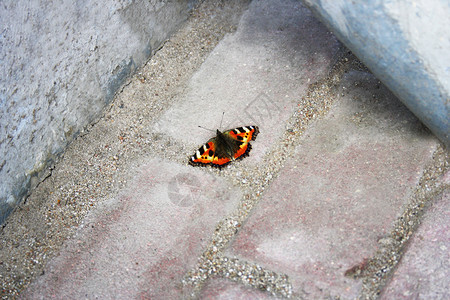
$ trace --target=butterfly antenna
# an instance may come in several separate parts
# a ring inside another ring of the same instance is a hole
[[[222,124],[224,116],[225,111],[224,113],[223,111],[222,118],[220,124],[220,128],[219,126],[220,130],[222,130]]]
[[[203,127],[199,125],[198,127],[204,129],[208,131],[214,132],[216,131],[208,128]]]

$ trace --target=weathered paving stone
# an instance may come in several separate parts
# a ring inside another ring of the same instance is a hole
[[[260,291],[252,287],[247,286],[228,280],[217,278],[215,278],[208,281],[208,282],[204,287],[199,295],[199,299],[217,300],[234,299],[238,300],[255,299],[279,299],[263,291]]]
[[[339,48],[339,44],[334,36],[328,33],[327,29],[314,18],[311,12],[298,1],[253,1],[242,17],[236,32],[225,37],[214,50],[191,80],[178,104],[169,109],[152,129],[171,136],[189,145],[201,145],[211,136],[211,132],[198,128],[199,125],[214,130],[219,127],[223,111],[225,112],[221,130],[248,125],[256,125],[260,127],[258,139],[266,142],[259,147],[255,147],[250,158],[245,161],[254,163],[260,160],[265,152],[285,130],[284,122],[290,117],[308,86],[326,74],[333,63]]]
[[[426,213],[422,223],[410,242],[406,252],[402,259],[391,280],[385,288],[380,299],[450,299],[450,293],[449,289],[450,283],[450,196],[450,192],[448,189],[444,194],[439,196],[434,202],[432,206]],[[448,177],[450,185],[450,172]]]
[[[341,86],[340,97],[325,118],[314,123],[304,134],[296,150],[260,202],[225,254],[256,263],[271,270],[288,275],[295,294],[312,299],[335,297],[354,299],[361,291],[361,281],[345,276],[346,270],[363,263],[376,252],[378,241],[388,234],[395,220],[401,213],[419,179],[426,164],[430,160],[438,142],[400,102],[369,73],[353,71],[346,74]]]
[[[34,282],[23,295],[24,298],[43,299],[81,299],[85,298],[120,299],[140,298],[145,299],[173,299],[183,297],[182,277],[196,262],[197,258],[202,252],[214,230],[215,224],[234,209],[241,196],[239,190],[230,188],[223,180],[202,173],[195,169],[184,167],[158,159],[154,159],[140,165],[136,170],[137,174],[118,198],[110,200],[88,217],[73,239],[65,246],[60,255],[48,264],[43,275]]]

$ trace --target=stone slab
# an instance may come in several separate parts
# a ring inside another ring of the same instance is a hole
[[[358,58],[392,91],[398,96],[401,101],[450,148],[450,104],[448,100],[450,96],[450,54],[447,50],[450,46],[450,33],[446,28],[450,27],[450,6],[447,0],[416,0],[413,4],[398,0],[386,1],[363,1],[303,0],[315,13]]]
[[[361,290],[361,281],[343,276],[345,271],[356,265],[361,264],[377,251],[377,241],[389,233],[394,220],[401,214],[402,210],[437,145],[437,140],[428,132],[421,130],[421,124],[376,78],[365,72],[352,71],[345,75],[341,88],[341,96],[325,118],[314,123],[304,134],[292,158],[281,171],[233,242],[226,255],[235,256],[289,276],[295,293],[313,299],[336,297],[344,299],[355,299]]]
[[[225,37],[208,57],[191,81],[178,104],[170,108],[151,129],[167,134],[185,143],[191,144],[195,150],[214,134],[206,130],[198,129],[198,125],[215,130],[221,126],[221,130],[248,125],[256,125],[260,127],[260,134],[257,140],[265,140],[264,145],[254,147],[250,158],[246,162],[259,161],[265,152],[285,130],[284,123],[292,114],[300,98],[304,95],[308,85],[320,78],[328,71],[339,48],[337,40],[328,33],[327,29],[314,18],[310,11],[297,1],[281,1],[253,1],[242,17],[236,32]],[[226,113],[221,125],[222,112]]]
[[[128,187],[120,196],[109,201],[89,216],[73,238],[66,245],[59,256],[49,262],[43,275],[33,282],[22,295],[24,299],[96,299],[128,299],[132,298],[155,299],[174,299],[184,296],[181,281],[185,273],[194,266],[213,233],[216,224],[235,208],[241,196],[239,190],[230,188],[223,180],[203,173],[196,169],[184,167],[162,160],[154,159],[142,165]]]
[[[450,299],[450,249],[450,190],[447,190],[444,194],[439,196],[434,202],[432,206],[426,213],[422,223],[414,235],[392,278],[385,288],[380,299]]]
[[[242,285],[241,283],[237,283],[229,280],[218,278],[209,279],[199,295],[199,299],[218,300],[222,300],[233,299],[237,300],[256,299],[280,299],[275,297],[264,291],[258,290],[252,287]]]

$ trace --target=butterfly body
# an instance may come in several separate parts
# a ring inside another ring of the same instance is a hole
[[[190,164],[195,166],[204,165],[210,165],[221,168],[230,163],[231,161],[243,158],[247,156],[251,149],[250,141],[254,140],[259,132],[258,126],[244,126],[222,132],[218,130],[216,132],[216,137],[210,139],[206,144],[199,148],[193,156],[189,160]]]

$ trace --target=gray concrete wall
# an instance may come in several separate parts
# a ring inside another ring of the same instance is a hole
[[[379,0],[357,1],[331,0],[302,0],[336,35],[386,86],[399,97],[402,102],[443,142],[450,147],[450,19],[450,2],[446,0],[419,0],[415,1],[395,0],[387,1]]]
[[[120,0],[40,1],[11,0],[1,2],[0,13],[0,218],[1,225],[7,216],[50,171],[52,166],[67,146],[90,123],[96,120],[128,77],[152,55],[181,23],[186,19],[196,0],[177,0],[124,1]]]

